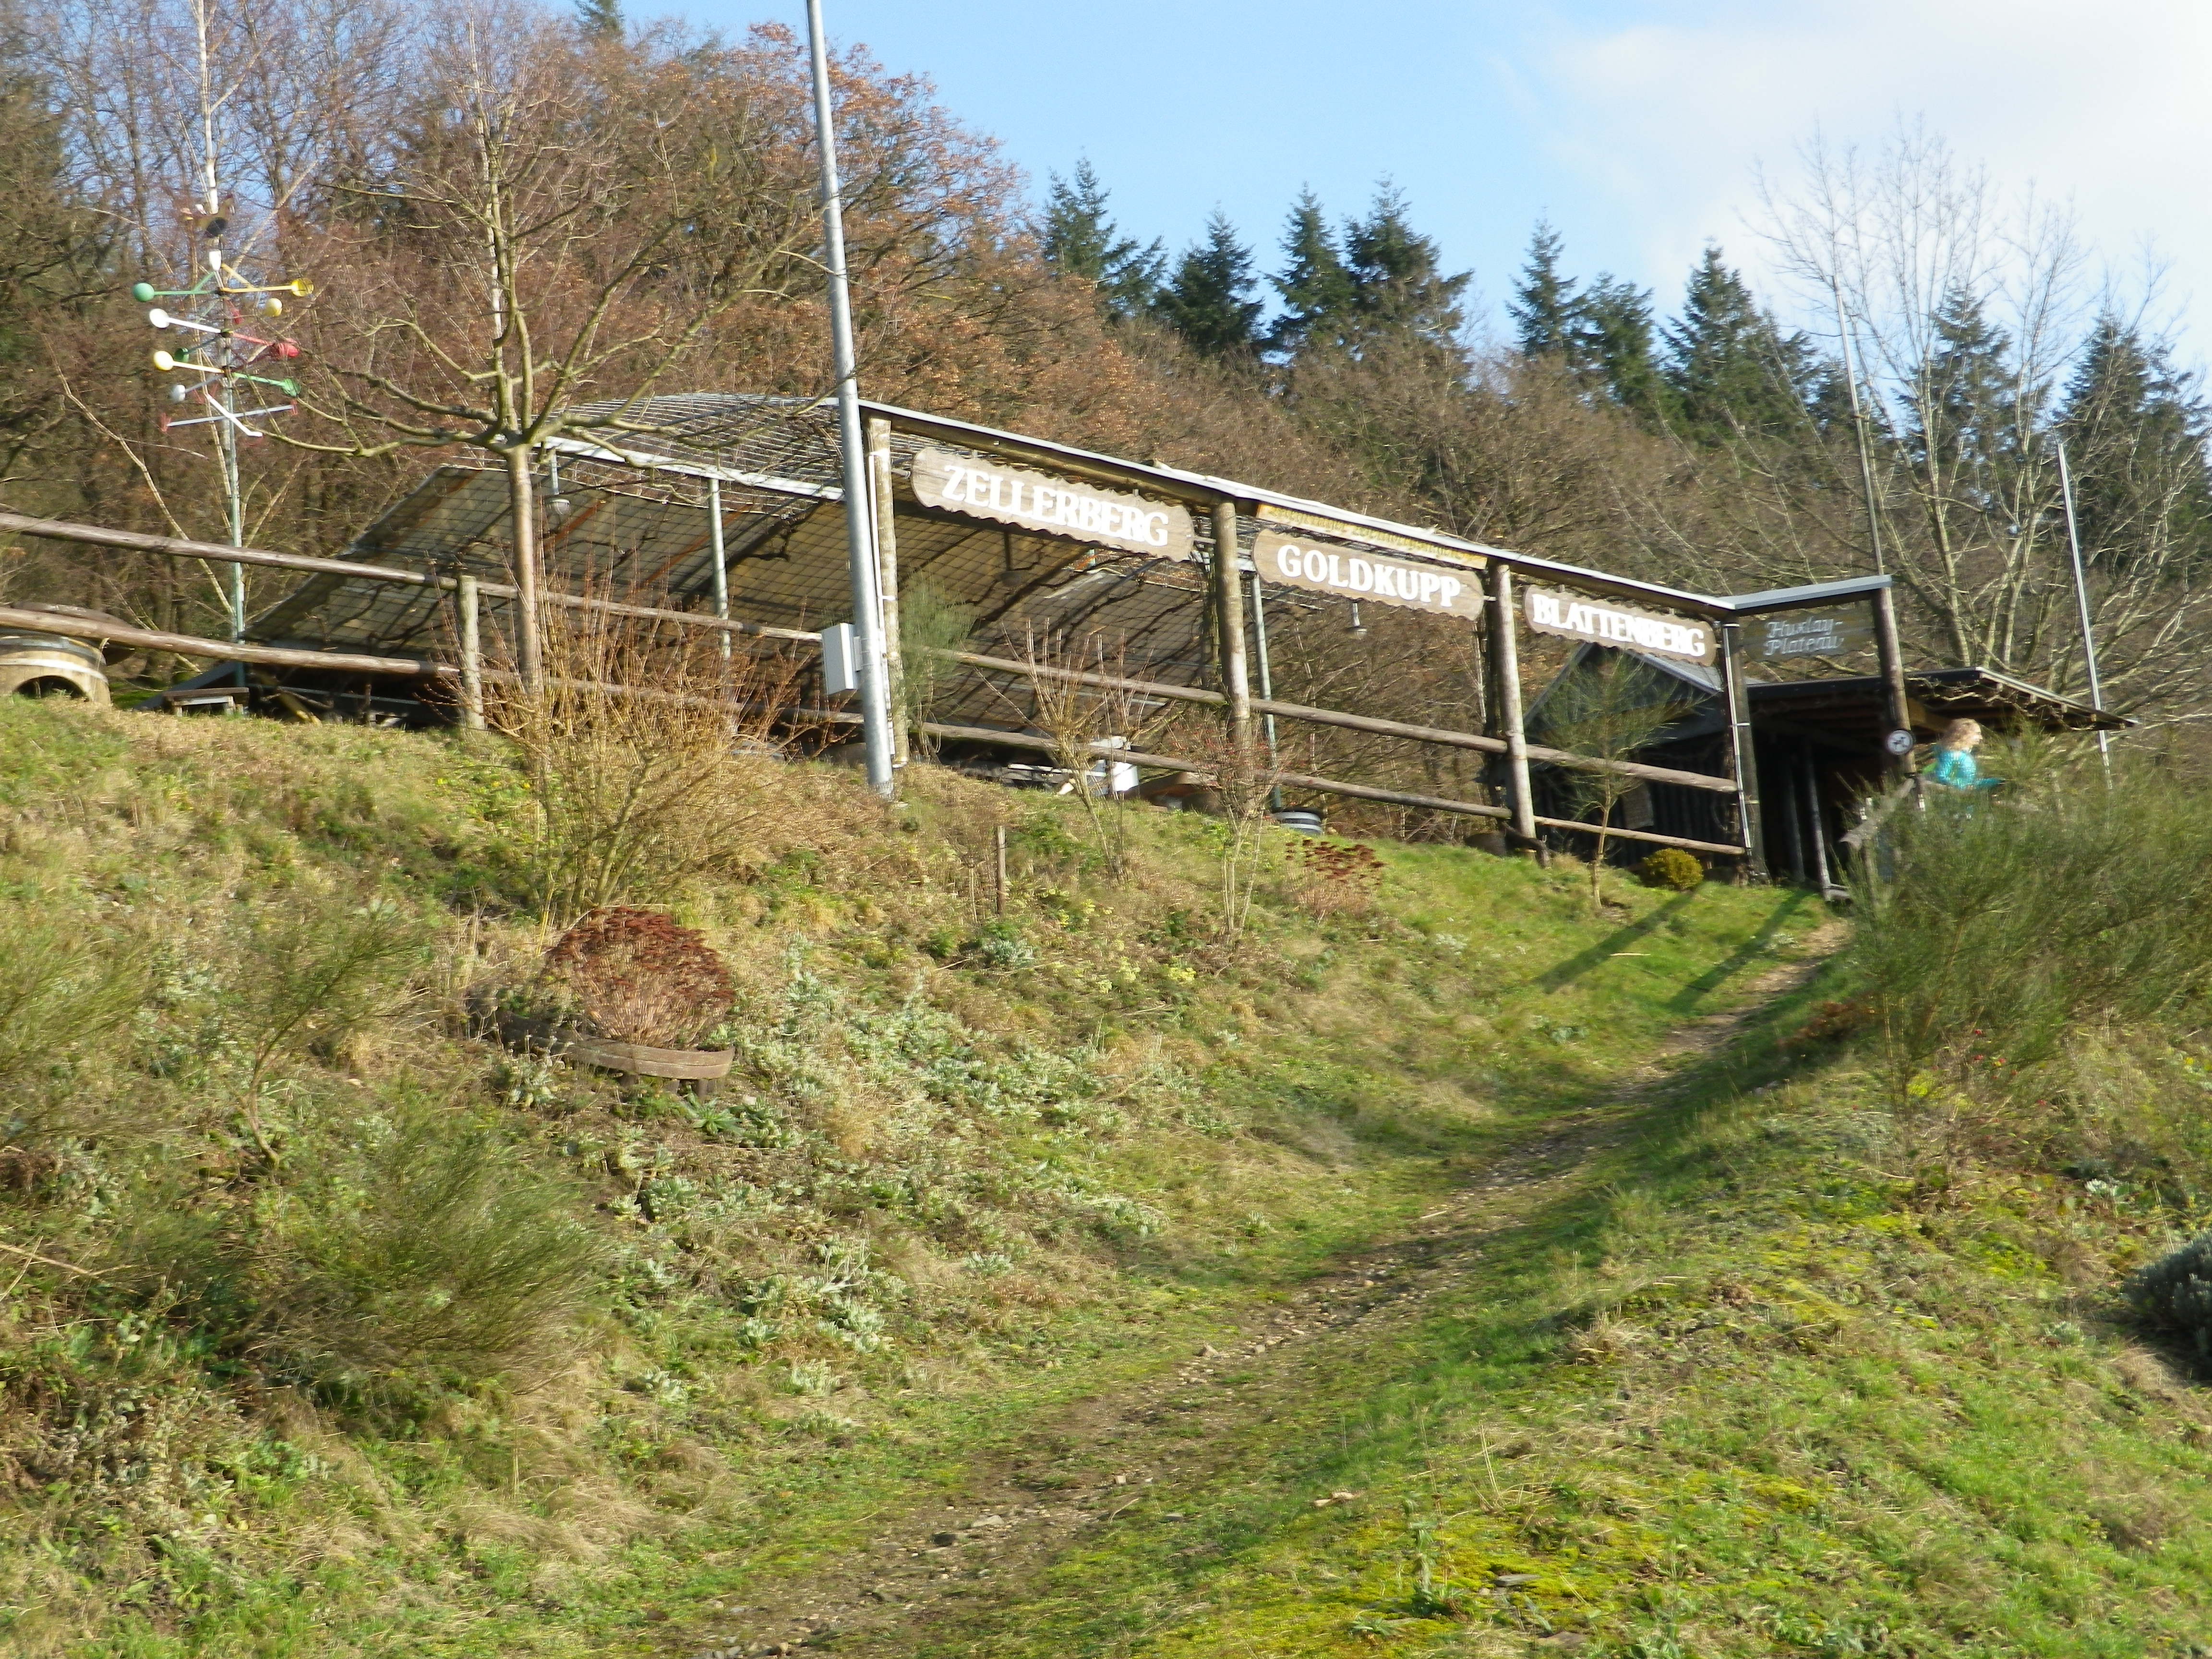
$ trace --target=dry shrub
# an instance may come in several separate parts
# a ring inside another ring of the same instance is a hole
[[[1371,911],[1384,870],[1381,860],[1368,844],[1316,840],[1294,848],[1291,862],[1297,878],[1294,891],[1299,905],[1316,917],[1364,915]]]
[[[690,881],[743,862],[776,793],[761,771],[763,755],[779,752],[795,735],[793,720],[799,663],[789,656],[743,644],[726,658],[704,631],[557,609],[545,623],[542,678],[533,690],[511,672],[501,674],[487,712],[494,726],[517,745],[532,791],[532,819],[522,836],[532,898],[546,919],[562,924],[606,905],[667,898]]]
[[[546,987],[591,1034],[616,1041],[682,1047],[696,1040],[721,1018],[731,1005],[733,986],[728,967],[700,933],[659,913],[623,907],[606,907],[590,913],[569,929],[546,955],[544,975]]]

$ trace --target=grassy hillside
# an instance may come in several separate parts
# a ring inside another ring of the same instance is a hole
[[[1680,896],[1626,888],[1593,916],[1581,878],[1450,848],[1383,848],[1376,878],[1316,872],[1270,840],[1249,929],[1223,938],[1221,826],[1133,808],[1097,832],[1071,805],[916,774],[904,807],[884,808],[839,770],[732,761],[717,776],[716,823],[739,828],[637,878],[725,951],[738,989],[723,1033],[738,1071],[711,1103],[528,1060],[473,1034],[488,995],[528,980],[550,935],[532,908],[547,852],[523,778],[497,747],[351,728],[192,721],[11,702],[0,708],[0,1078],[9,1115],[0,1162],[0,1400],[9,1480],[0,1513],[0,1636],[22,1654],[568,1653],[664,1647],[735,1584],[823,1559],[1039,1413],[1159,1374],[1210,1330],[1428,1212],[1504,1149],[1649,1060],[1670,1026],[1729,1004],[1818,922],[1802,896],[1711,886]],[[1012,848],[1010,903],[991,902],[992,836],[1005,826]]]

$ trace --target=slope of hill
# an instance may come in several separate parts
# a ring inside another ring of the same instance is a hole
[[[477,1035],[488,994],[528,981],[547,935],[533,917],[530,793],[499,750],[461,740],[0,706],[3,1178],[1,1635],[26,1655],[759,1654],[801,1645],[886,1654],[2186,1654],[2205,1625],[2211,1414],[2182,1371],[2116,1316],[2112,1286],[2191,1212],[2185,1159],[2051,1133],[2013,1158],[1932,1108],[1900,1114],[1815,971],[1839,930],[1813,900],[1779,890],[1618,890],[1594,916],[1583,878],[1449,847],[1379,846],[1380,875],[1329,874],[1271,838],[1243,937],[1223,939],[1219,887],[1233,842],[1214,822],[1133,809],[1097,829],[1074,805],[917,773],[908,806],[884,809],[838,770],[763,763],[730,775],[747,829],[670,900],[732,963],[737,1075],[709,1102],[526,1060]],[[1000,827],[1013,878],[1003,916],[991,896]]]

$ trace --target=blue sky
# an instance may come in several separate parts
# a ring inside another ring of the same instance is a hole
[[[2212,0],[1197,0],[1042,6],[996,0],[824,0],[834,40],[865,43],[890,70],[927,75],[963,122],[999,139],[1041,195],[1045,175],[1089,155],[1127,231],[1180,247],[1219,205],[1272,267],[1285,207],[1309,184],[1336,216],[1363,208],[1381,176],[1395,179],[1455,269],[1472,269],[1483,315],[1495,326],[1534,220],[1547,216],[1565,238],[1571,270],[1609,270],[1650,288],[1671,311],[1689,265],[1709,238],[1758,275],[1758,171],[1786,181],[1798,149],[1817,129],[1835,143],[1879,143],[1900,118],[1920,118],[1997,178],[2072,203],[2085,233],[2118,272],[2139,270],[2148,246],[2166,265],[2169,312],[2212,291]],[[794,0],[682,0],[678,14],[730,31],[763,16],[804,23]]]

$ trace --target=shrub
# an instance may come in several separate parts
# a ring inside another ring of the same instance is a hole
[[[1647,886],[1679,891],[1692,890],[1705,881],[1707,872],[1702,861],[1686,849],[1670,847],[1657,848],[1638,865],[1638,876]]]
[[[70,1049],[108,1036],[129,1021],[143,1000],[144,975],[132,962],[116,952],[103,951],[77,934],[33,921],[15,908],[0,914],[0,1142],[35,1139],[56,1127],[45,1091],[33,1086],[32,1079]]]
[[[2148,1325],[2191,1338],[2200,1357],[2212,1358],[2212,1233],[2203,1234],[2137,1272],[2125,1283],[2127,1298],[2137,1314]]]
[[[1880,1023],[1892,1088],[1902,1098],[1917,1071],[1939,1064],[1962,1076],[1985,1058],[2011,1076],[2052,1058],[2085,1031],[2197,1016],[2192,1006],[2212,987],[2212,933],[2202,921],[2212,901],[2212,816],[2204,791],[2138,758],[2115,762],[2110,782],[2093,756],[2055,757],[2014,748],[1995,763],[2012,787],[1990,799],[1936,799],[1926,811],[1900,811],[1889,819],[1886,844],[1856,872],[1860,920],[1850,958]]]
[[[732,1001],[732,984],[726,965],[698,932],[680,926],[661,913],[625,907],[603,907],[588,914],[565,933],[545,957],[544,981],[558,1003],[591,1034],[612,1040],[672,1047],[687,1046],[720,1022]]]
[[[258,1347],[283,1370],[319,1382],[351,1382],[427,1370],[480,1378],[510,1368],[538,1352],[597,1272],[599,1243],[574,1217],[573,1194],[534,1174],[491,1134],[421,1110],[334,1159],[273,1200],[253,1251]]]

